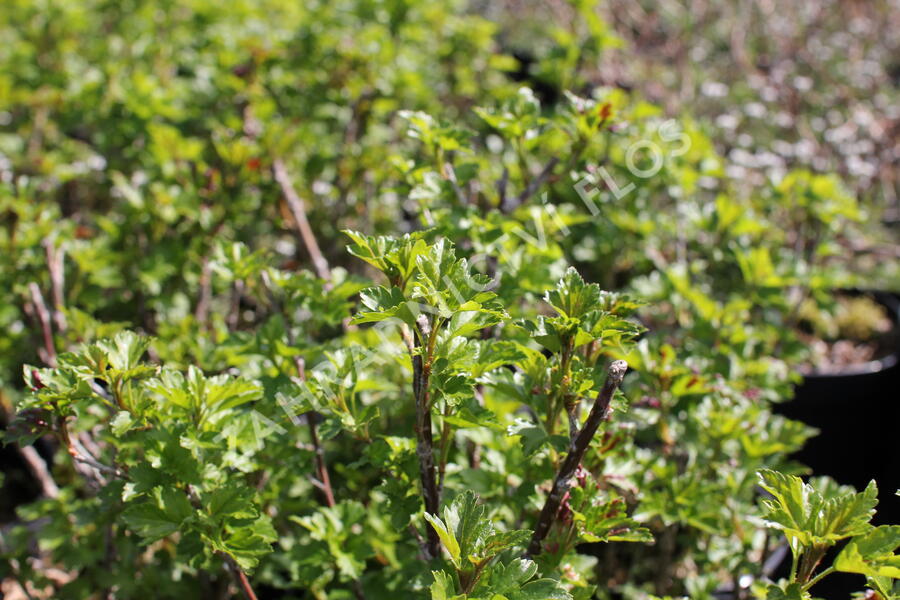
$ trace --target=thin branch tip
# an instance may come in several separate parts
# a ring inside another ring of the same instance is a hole
[[[611,364],[608,370],[608,376],[616,385],[620,385],[628,368],[628,363],[624,360],[614,360]]]
[[[598,393],[588,417],[581,429],[571,440],[569,450],[558,471],[534,529],[534,533],[524,556],[531,557],[541,554],[543,541],[557,517],[562,500],[571,486],[576,471],[601,423],[609,418],[611,400],[622,382],[628,366],[625,360],[615,360],[610,364],[606,380],[602,388]]]

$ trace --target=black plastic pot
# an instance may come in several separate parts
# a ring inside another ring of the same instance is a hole
[[[777,412],[817,428],[821,432],[808,441],[804,448],[792,457],[809,466],[816,475],[828,475],[843,484],[852,485],[861,491],[873,478],[879,485],[879,504],[873,524],[900,524],[900,498],[894,494],[900,486],[900,373],[900,345],[893,353],[879,360],[856,365],[837,373],[811,373],[796,387],[794,400],[775,407]],[[851,592],[860,590],[863,584],[862,577],[835,573],[824,579],[813,592],[820,597],[829,598],[848,597]],[[874,298],[890,310],[898,327],[898,309],[900,298],[893,294],[873,293]]]
[[[821,432],[793,457],[811,467],[815,474],[829,475],[841,483],[852,485],[861,490],[874,478],[879,484],[881,501],[876,521],[880,523],[900,523],[900,499],[892,493],[900,487],[900,448],[898,431],[900,421],[900,337],[894,336],[894,352],[880,359],[852,366],[836,373],[810,372],[796,388],[794,400],[776,406],[777,412],[815,427]],[[896,328],[900,331],[900,297],[894,294],[876,292],[871,295],[891,312]]]

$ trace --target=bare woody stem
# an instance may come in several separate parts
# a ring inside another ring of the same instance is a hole
[[[16,445],[30,472],[40,484],[43,495],[48,498],[55,499],[59,497],[59,489],[54,480],[47,464],[38,453],[33,446],[20,446]]]
[[[420,319],[424,322],[419,325],[421,336],[413,334],[414,346],[420,351],[412,355],[413,373],[413,392],[415,401],[416,417],[415,431],[417,438],[416,450],[419,464],[421,486],[426,512],[434,515],[438,514],[440,501],[438,486],[436,480],[433,447],[431,410],[428,390],[431,366],[424,355],[428,350],[428,344],[421,344],[422,338],[427,338],[431,332],[426,319]],[[423,549],[428,560],[439,555],[440,549],[439,537],[433,527],[426,526],[427,543]]]
[[[97,484],[100,477],[99,473],[105,473],[115,477],[121,477],[123,474],[118,468],[101,463],[88,452],[83,446],[79,449],[79,443],[76,436],[72,436],[68,428],[67,417],[61,415],[58,420],[57,431],[60,440],[71,457],[76,463],[76,470],[83,473],[87,478]],[[86,465],[94,470],[85,472],[78,468],[78,464]]]
[[[70,437],[65,417],[60,417],[57,432],[68,452],[75,462],[75,469],[92,482],[96,484],[101,472],[118,476],[122,475],[117,469],[102,464],[86,452],[80,452],[74,439]],[[57,353],[54,342],[51,315],[39,286],[34,282],[30,282],[28,287],[31,298],[31,304],[42,331],[44,346],[41,355],[43,361],[50,367],[57,367]],[[62,253],[53,249],[49,242],[45,241],[48,263],[51,274],[56,320],[60,332],[64,331],[67,326],[63,312],[64,308],[63,302]],[[23,447],[16,445],[23,459],[41,485],[44,495],[50,498],[58,498],[59,491],[47,465],[32,446]],[[83,465],[93,468],[88,471]]]
[[[554,480],[553,485],[541,512],[525,556],[535,556],[541,553],[543,542],[556,518],[563,498],[571,486],[577,467],[581,462],[600,424],[609,418],[611,400],[623,380],[627,367],[627,362],[617,359],[609,367],[606,382],[596,398],[590,413],[582,429],[571,440],[568,452]]]
[[[225,561],[229,570],[232,574],[245,599],[246,600],[257,600],[257,597],[246,575],[236,562],[229,556],[223,553],[221,555]]]
[[[63,262],[64,254],[62,248],[56,248],[51,239],[45,239],[43,243],[45,250],[47,264],[50,277],[53,309],[53,317],[56,324],[57,330],[60,334],[64,333],[67,329],[67,322],[64,311],[64,267]]]
[[[442,494],[446,471],[446,467],[450,448],[450,438],[452,431],[449,423],[444,419],[441,430],[439,449],[438,478],[437,484],[439,499]]]
[[[273,163],[274,176],[282,190],[289,209],[295,222],[302,241],[313,263],[317,275],[326,281],[330,280],[330,272],[328,264],[321,251],[307,218],[303,201],[296,192],[283,161],[278,157]]]
[[[540,173],[532,180],[528,183],[526,187],[519,196],[515,198],[514,202],[505,207],[504,212],[510,212],[528,201],[531,196],[533,196],[540,187],[550,176],[553,170],[559,162],[559,158],[553,157],[546,163]]]
[[[496,186],[498,198],[498,206],[502,212],[506,212],[509,208],[507,201],[507,188],[509,177],[509,170],[504,166],[500,179],[497,181]]]
[[[279,157],[273,161],[273,172],[276,180],[281,188],[301,239],[312,261],[316,272],[319,277],[327,282],[331,282],[331,272],[327,261],[322,253],[308,220],[303,200],[297,194],[284,163]],[[328,506],[335,507],[335,501],[328,470],[323,451],[318,437],[316,421],[317,413],[309,413],[307,419],[312,444],[314,448],[317,477]],[[295,363],[297,367],[299,377],[305,380],[305,371],[301,360],[297,359]],[[288,326],[288,342],[293,345],[293,337]]]
[[[31,282],[28,286],[31,298],[31,303],[34,308],[35,314],[41,328],[44,346],[42,359],[51,367],[55,367],[57,355],[54,342],[50,314],[41,291],[36,282]]]
[[[461,206],[467,205],[467,200],[463,190],[460,188],[452,163],[448,162],[443,165],[443,171],[444,177],[451,185]]]
[[[819,564],[824,556],[827,548],[819,545],[814,545],[811,549],[806,552],[801,559],[796,581],[806,585],[811,579],[816,568]]]
[[[334,507],[336,503],[330,479],[329,471],[325,460],[324,451],[318,438],[316,419],[319,413],[311,412],[306,415],[309,432],[313,449],[316,472],[316,477],[320,485],[318,486],[322,492],[328,507]],[[301,357],[295,357],[294,361],[299,377],[302,381],[306,381],[305,364]],[[289,335],[289,343],[293,346],[292,335]]]
[[[307,421],[314,452],[317,478],[322,485],[321,489],[325,498],[328,507],[334,507],[336,503],[330,480],[329,471],[324,456],[324,452],[319,440],[317,432],[317,426],[315,420],[318,413],[311,413],[307,415]]]
[[[565,407],[568,418],[570,441],[575,439],[578,434],[579,414],[579,404],[577,400],[572,401],[566,400]]]

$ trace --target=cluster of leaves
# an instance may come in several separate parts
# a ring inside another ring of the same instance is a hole
[[[531,580],[537,572],[537,565],[529,559],[515,558],[505,564],[497,558],[508,549],[523,545],[531,536],[531,530],[496,531],[483,506],[478,505],[475,494],[469,491],[459,495],[443,512],[443,520],[435,515],[426,514],[426,518],[438,534],[447,553],[454,572],[436,571],[431,589],[432,600],[443,600],[473,598],[505,598],[509,600],[533,598],[566,598],[570,597],[557,581],[550,579]]]
[[[55,434],[68,452],[76,469],[97,492],[92,498],[79,500],[80,509],[94,519],[91,526],[77,533],[66,520],[66,503],[73,500],[74,489],[25,509],[26,518],[50,517],[53,523],[38,530],[38,542],[68,556],[67,566],[86,569],[91,576],[75,580],[61,591],[65,595],[79,595],[98,586],[104,590],[120,583],[102,570],[115,567],[109,554],[79,552],[106,537],[116,553],[134,557],[147,546],[198,569],[228,559],[243,569],[253,569],[261,556],[269,553],[277,535],[268,516],[261,513],[254,488],[247,486],[242,474],[259,468],[254,458],[259,450],[259,425],[244,407],[262,397],[262,387],[256,382],[223,375],[208,377],[193,366],[185,373],[141,362],[150,340],[126,331],[111,339],[83,346],[78,353],[59,354],[57,368],[26,368],[25,381],[33,391],[20,405],[18,419],[35,426],[34,413],[48,415],[42,426],[20,427],[13,421],[6,440],[21,443],[40,435]],[[136,577],[120,592],[128,595],[151,593],[157,583],[153,578]]]
[[[763,501],[765,516],[771,527],[781,530],[787,539],[793,558],[789,581],[769,587],[767,598],[791,598],[799,600],[810,598],[809,589],[822,578],[835,571],[866,575],[867,585],[882,598],[896,598],[900,592],[900,555],[895,553],[900,546],[900,525],[883,525],[875,527],[870,524],[877,502],[877,486],[873,480],[862,493],[825,481],[815,487],[794,476],[763,470],[760,474],[760,484],[772,497]],[[830,566],[816,573],[817,568],[830,547],[847,540]]]
[[[3,36],[0,123],[0,404],[9,416],[4,440],[26,450],[33,440],[49,458],[40,499],[20,505],[0,540],[0,573],[53,598],[224,596],[233,584],[296,598],[455,598],[524,600],[739,594],[749,576],[758,595],[807,594],[822,547],[846,542],[834,569],[866,575],[869,587],[888,599],[896,560],[890,556],[894,529],[836,526],[840,506],[851,496],[828,482],[799,488],[803,502],[765,518],[784,527],[799,566],[789,582],[773,583],[762,559],[775,549],[759,510],[757,472],[764,469],[764,486],[778,498],[794,498],[773,482],[802,471],[787,458],[813,432],[772,412],[772,403],[787,398],[805,352],[795,335],[798,305],[824,302],[827,291],[853,280],[840,246],[856,233],[864,214],[835,177],[800,171],[741,195],[701,123],[663,119],[661,109],[620,91],[595,86],[589,65],[617,42],[590,2],[571,2],[572,26],[555,24],[530,38],[536,57],[519,60],[501,50],[505,33],[462,3],[352,0],[300,3],[193,0],[179,2],[13,1],[0,17]],[[601,407],[609,365],[625,359],[632,373]],[[582,432],[595,430],[571,479],[557,481]],[[534,89],[510,81],[527,64]],[[555,489],[563,492],[556,510],[542,511]]]

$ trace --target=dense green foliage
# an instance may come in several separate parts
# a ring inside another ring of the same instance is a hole
[[[899,596],[898,526],[871,526],[877,487],[858,494],[823,478],[802,482],[803,467],[787,459],[813,431],[772,411],[772,404],[788,399],[808,350],[796,335],[802,306],[828,318],[833,290],[861,280],[844,246],[868,232],[869,212],[836,176],[798,168],[752,188],[731,178],[706,125],[687,116],[670,120],[658,106],[593,81],[591,66],[621,43],[589,2],[570,2],[571,22],[548,23],[535,34],[528,86],[517,83],[520,63],[500,44],[505,31],[458,2],[387,0],[318,2],[19,0],[0,8],[0,403],[9,415],[4,440],[23,448],[40,437],[58,449],[40,499],[21,506],[0,541],[0,577],[22,582],[39,598],[225,597],[239,586],[252,586],[261,597],[516,600],[673,597],[810,598],[812,585],[833,571],[851,572],[885,599]],[[788,579],[774,582],[765,560],[786,543],[795,559]],[[835,543],[843,546],[831,565],[819,561]],[[623,359],[630,370],[620,388],[615,371]],[[575,451],[581,457],[573,474],[562,470]]]

